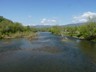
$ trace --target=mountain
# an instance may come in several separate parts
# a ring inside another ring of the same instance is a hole
[[[50,25],[37,25],[32,27],[39,28],[48,28],[53,26]]]
[[[73,24],[60,25],[52,25],[55,26],[79,26],[85,24],[83,23],[75,23]],[[31,27],[40,28],[49,28],[53,26],[51,25],[35,25],[37,26],[33,26]]]
[[[79,26],[85,24],[83,23],[75,23],[73,24],[68,24],[63,26]]]

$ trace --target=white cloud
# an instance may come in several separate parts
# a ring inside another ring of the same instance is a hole
[[[31,14],[30,16],[29,14],[28,18],[32,18]]]
[[[88,18],[93,19],[95,19],[96,17],[96,13],[92,12],[87,12],[83,13],[83,14],[79,16],[75,16],[73,17],[73,21],[72,22],[77,23],[80,22],[78,23],[83,22],[87,22],[88,20]]]
[[[45,24],[47,21],[46,17],[45,19],[44,17],[41,21],[41,24]]]
[[[56,25],[58,23],[56,19],[48,19],[44,18],[41,20],[41,24],[46,25]]]

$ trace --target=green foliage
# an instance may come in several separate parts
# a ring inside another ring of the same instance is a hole
[[[36,29],[29,26],[24,26],[20,23],[11,21],[12,20],[7,19],[2,16],[0,16],[0,39],[5,37],[8,36],[12,35],[16,33],[18,36],[19,34],[17,33],[28,32],[30,31],[31,32],[36,32]]]
[[[61,35],[65,35],[74,37],[82,39],[92,40],[96,39],[96,22],[94,22],[90,21],[82,25],[78,26],[67,26],[63,27],[55,26],[50,29],[50,32],[54,33],[52,34]]]
[[[96,34],[96,23],[94,22],[90,22],[84,25],[80,26],[78,31],[80,32],[81,36],[85,38],[86,39],[88,39],[95,38]]]
[[[96,38],[96,22],[90,22],[86,23],[80,26],[76,27],[70,27],[68,30],[70,36],[70,33],[72,37],[73,36],[77,37],[81,39],[84,39],[91,40]]]
[[[53,33],[53,34],[60,35],[61,35],[61,28],[58,26],[54,26],[52,27],[51,27],[49,31]]]
[[[2,22],[4,20],[3,16],[0,16],[0,22]]]
[[[50,28],[48,27],[42,27],[40,28],[35,28],[37,31],[42,32],[49,32]]]

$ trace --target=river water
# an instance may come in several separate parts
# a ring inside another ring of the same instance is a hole
[[[38,35],[36,39],[30,40],[22,38],[18,39],[14,39],[0,40],[0,72],[96,72],[96,43],[84,40],[79,40],[74,38],[68,37],[63,37],[53,35],[49,32],[38,32]]]

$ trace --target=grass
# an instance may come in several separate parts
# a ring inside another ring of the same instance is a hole
[[[20,32],[12,33],[4,34],[0,35],[0,39],[5,39],[18,38],[25,38],[32,39],[36,37],[36,33],[29,31],[25,31],[27,32]]]

